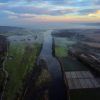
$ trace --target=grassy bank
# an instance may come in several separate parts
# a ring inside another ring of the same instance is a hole
[[[37,65],[33,71],[31,76],[30,79],[28,79],[25,92],[23,97],[24,98],[20,100],[31,100],[29,99],[38,100],[49,100],[49,93],[48,95],[50,80],[51,82],[51,77],[48,70],[48,67],[45,61],[43,60],[42,59],[39,63],[39,65]]]
[[[82,69],[86,70],[82,64],[73,57],[70,57],[72,56],[68,54],[68,52],[71,46],[76,43],[76,42],[70,39],[65,37],[66,38],[54,37],[54,43],[55,55],[58,59],[61,64],[62,67],[64,71],[70,71],[77,70],[75,71],[80,70],[84,70]]]
[[[9,48],[8,55],[8,59],[6,63],[6,66],[5,67],[9,74],[9,77],[5,92],[5,96],[4,99],[7,100],[15,100],[16,97],[20,95],[23,89],[23,86],[26,75],[31,72],[31,71],[35,66],[34,67],[35,63],[35,62],[37,58],[38,54],[39,53],[41,48],[41,44],[29,44],[31,45],[24,43],[11,43]]]
[[[66,39],[58,38],[55,37],[54,39],[55,49],[55,55],[58,57],[63,57],[67,55],[67,50],[66,43]]]

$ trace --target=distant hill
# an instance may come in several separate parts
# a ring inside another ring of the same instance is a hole
[[[85,25],[97,26],[100,26],[100,23],[82,23]]]
[[[32,33],[36,34],[45,30],[35,29],[31,29],[19,27],[7,26],[0,26],[0,35],[10,36],[11,35],[21,35],[30,34],[34,34]]]
[[[14,34],[18,35],[21,35],[31,33],[31,30],[24,28],[17,27],[7,26],[0,26],[0,34],[3,35],[7,36],[12,35],[16,35]]]
[[[1,32],[4,33],[9,31],[18,30],[22,30],[23,28],[16,27],[6,26],[0,26],[0,34]]]

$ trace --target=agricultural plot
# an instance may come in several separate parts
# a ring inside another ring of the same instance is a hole
[[[9,74],[9,77],[8,82],[6,87],[5,96],[6,100],[15,100],[13,99],[17,97],[16,96],[21,94],[22,86],[23,88],[23,83],[27,74],[30,73],[35,66],[35,62],[36,60],[41,47],[41,45],[39,44],[32,44],[34,45],[30,44],[32,45],[21,43],[11,43],[9,48],[8,55],[8,59],[6,63],[5,67]]]
[[[72,45],[78,42],[72,39],[66,38],[54,37],[55,51],[55,55],[59,60],[65,72],[66,71],[75,71],[79,70],[79,71],[83,70],[87,70],[88,69],[84,66],[82,66],[84,65],[80,63],[76,58],[72,57],[69,55],[68,54],[69,48],[72,46],[74,46]]]
[[[68,51],[69,47],[75,43],[75,42],[67,38],[54,37],[55,51],[55,55],[58,57],[66,57],[68,55]]]
[[[50,74],[49,74],[47,66],[43,60],[41,65],[37,65],[36,63],[42,47],[43,41],[43,34],[44,30],[35,30],[30,31],[30,30],[19,29],[17,30],[11,30],[6,32],[6,30],[4,34],[7,38],[9,42],[9,47],[7,53],[7,58],[5,61],[4,65],[4,70],[3,72],[0,68],[0,85],[1,93],[0,98],[1,96],[2,100],[26,100],[33,96],[38,100],[42,99],[45,100],[45,98],[48,98],[48,91],[50,79]],[[3,34],[2,31],[0,34]],[[29,95],[33,94],[32,95],[32,96]],[[7,74],[6,76],[4,75]],[[29,90],[26,89],[28,88]]]
[[[8,40],[10,41],[10,45],[8,51],[7,61],[5,63],[5,69],[8,73],[9,76],[7,82],[4,92],[4,94],[3,99],[8,100],[13,100],[17,99],[21,96],[23,91],[24,85],[25,82],[27,77],[29,76],[32,71],[36,66],[36,61],[40,52],[42,45],[42,43],[43,39],[42,34],[39,33],[39,36],[36,32],[36,34],[34,33],[30,33],[32,34],[20,35],[13,35],[15,34],[8,36]],[[1,78],[2,76],[2,72],[0,76]]]

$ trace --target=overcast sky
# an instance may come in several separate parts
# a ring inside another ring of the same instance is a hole
[[[91,22],[100,22],[100,0],[0,0],[0,25],[20,26],[25,27],[42,28],[60,28],[67,27],[68,23],[77,23],[86,22],[84,23]]]

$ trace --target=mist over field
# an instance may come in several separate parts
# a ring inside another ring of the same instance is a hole
[[[0,0],[0,100],[99,100],[100,96],[100,0]]]

